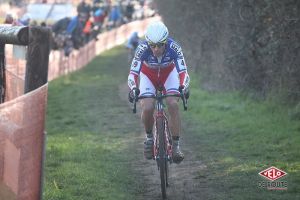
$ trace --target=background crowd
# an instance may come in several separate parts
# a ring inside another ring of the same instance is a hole
[[[95,0],[91,1],[85,0],[81,0],[75,5],[76,9],[75,16],[70,17],[66,17],[50,23],[46,21],[37,21],[28,13],[23,14],[20,18],[16,17],[9,13],[6,14],[4,22],[6,24],[33,26],[46,26],[52,29],[52,50],[63,49],[66,56],[68,56],[73,49],[78,49],[87,43],[92,40],[97,40],[97,35],[104,31],[110,30],[121,25],[132,21],[154,16],[156,13],[156,7],[152,0],[120,0],[116,1],[108,0]],[[20,5],[21,1],[11,1],[11,4]],[[44,0],[38,3],[50,3],[46,0]],[[68,2],[66,1],[61,1],[61,3]]]

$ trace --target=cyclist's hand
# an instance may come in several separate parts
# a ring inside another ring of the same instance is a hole
[[[183,91],[183,95],[184,94],[186,99],[188,99],[190,95],[190,92],[189,88],[182,85],[181,86],[180,85],[178,89],[181,94]]]
[[[180,85],[178,89],[181,94],[183,90],[184,90],[185,86],[181,85]]]
[[[137,97],[139,95],[140,91],[138,88],[134,88],[131,90],[130,91],[128,95],[128,98],[129,102],[133,103],[135,97]]]

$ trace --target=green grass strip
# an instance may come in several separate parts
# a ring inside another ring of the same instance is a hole
[[[296,118],[291,117],[290,113],[293,113],[293,107],[279,105],[269,101],[255,101],[244,97],[238,93],[226,92],[220,93],[207,92],[199,89],[199,82],[198,77],[192,76],[193,83],[191,90],[191,98],[189,102],[189,111],[184,114],[185,121],[188,121],[184,132],[191,137],[194,142],[195,153],[207,166],[206,170],[199,171],[199,177],[194,177],[208,187],[211,199],[298,199],[300,195],[300,120]],[[288,185],[287,191],[271,191],[259,187],[259,183],[268,181],[257,174],[270,166],[274,166],[287,172],[289,175],[277,181],[286,181]]]
[[[88,66],[81,70],[50,82],[49,87],[47,121],[47,141],[45,173],[44,200],[94,200],[107,199],[116,200],[125,199],[132,200],[137,193],[141,190],[139,186],[141,181],[133,175],[130,162],[134,159],[132,151],[130,138],[139,132],[139,120],[131,114],[130,110],[126,103],[119,98],[119,85],[126,82],[128,71],[127,55],[124,48],[120,47],[106,52],[92,61]]]

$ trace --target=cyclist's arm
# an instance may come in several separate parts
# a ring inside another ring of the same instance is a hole
[[[185,88],[189,87],[190,79],[188,74],[187,71],[183,71],[179,73],[180,85],[180,86],[184,86]]]
[[[134,59],[132,61],[130,69],[130,72],[128,76],[128,85],[131,90],[134,88],[138,88],[138,78],[141,70],[143,59],[144,56],[142,55],[144,54],[146,49],[147,49],[147,45],[143,44],[140,44],[137,48]]]
[[[131,91],[133,88],[138,88],[138,74],[134,73],[135,72],[130,72],[129,76],[128,77],[128,85]]]
[[[170,46],[170,47],[174,52],[175,57],[175,61],[176,69],[179,75],[180,85],[181,86],[183,86],[187,88],[189,85],[190,79],[187,70],[186,62],[185,61],[181,47],[175,42],[172,42]]]

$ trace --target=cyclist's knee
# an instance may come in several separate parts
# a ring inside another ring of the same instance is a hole
[[[145,112],[153,112],[155,107],[154,102],[154,100],[149,98],[145,98],[147,99],[142,99],[141,104],[142,110]]]
[[[179,110],[179,108],[178,101],[176,99],[172,99],[168,101],[167,102],[168,110],[172,112],[175,112]]]
[[[142,107],[143,112],[149,113],[153,113],[154,110],[154,106],[151,104],[144,104]]]

